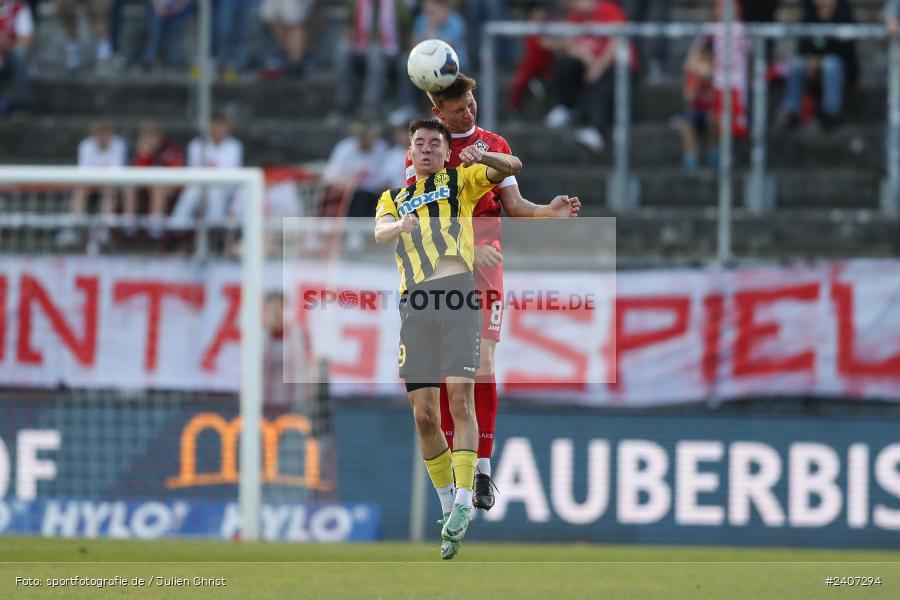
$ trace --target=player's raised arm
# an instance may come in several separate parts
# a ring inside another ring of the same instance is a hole
[[[495,152],[487,152],[475,145],[466,147],[461,151],[459,157],[460,163],[464,168],[476,164],[482,164],[488,167],[486,175],[488,180],[494,183],[498,183],[507,177],[516,175],[522,170],[522,161],[517,157],[512,155]]]
[[[499,198],[504,209],[509,216],[516,218],[565,218],[576,217],[580,214],[581,203],[578,197],[563,195],[555,196],[549,204],[543,205],[536,204],[522,197],[518,184],[499,189]]]

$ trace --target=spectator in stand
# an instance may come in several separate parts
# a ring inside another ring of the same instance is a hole
[[[184,163],[184,153],[177,143],[167,138],[165,131],[157,121],[145,121],[139,125],[135,156],[133,165],[137,167],[181,167]],[[138,203],[145,205],[150,216],[149,232],[154,239],[162,237],[164,216],[177,198],[179,192],[176,188],[161,186],[153,186],[148,188],[127,188],[125,192],[125,213],[129,215],[138,215]],[[129,228],[125,233],[131,233],[135,229]]]
[[[288,77],[297,78],[302,77],[305,69],[304,65],[309,37],[308,25],[316,7],[318,0],[263,0],[260,12],[262,19],[271,26],[275,39],[280,51],[284,56],[284,72]]]
[[[715,0],[715,19],[719,23],[711,40],[714,60],[713,78],[714,98],[712,109],[713,121],[710,136],[714,139],[718,139],[723,115],[725,94],[731,94],[732,118],[731,126],[733,135],[737,138],[745,138],[748,131],[746,107],[747,103],[748,75],[748,45],[745,26],[742,21],[739,5],[735,6],[735,22],[731,34],[731,66],[730,77],[726,65],[725,53],[726,45],[726,26],[721,23],[724,19],[724,5],[722,0]],[[717,145],[708,149],[707,161],[709,168],[717,168],[719,163],[719,150]],[[730,78],[730,89],[726,89],[726,83]]]
[[[574,131],[575,139],[593,152],[601,152],[604,147],[604,136],[607,132],[612,118],[614,96],[616,39],[592,36],[582,36],[577,38],[566,38],[548,41],[558,54],[554,64],[555,80],[554,88],[558,96],[558,103],[546,117],[545,122],[551,128],[565,127],[574,120],[579,121],[581,126]],[[627,20],[624,11],[616,0],[572,0],[567,21],[574,23],[623,23]],[[637,66],[636,56],[632,52],[632,69]],[[580,118],[573,117],[572,113],[578,111]]]
[[[460,64],[460,71],[464,71],[468,62],[466,27],[465,19],[455,10],[450,0],[424,0],[422,4],[422,12],[415,18],[409,45],[410,49],[421,41],[434,38],[443,40],[456,50]],[[397,84],[398,89],[397,102],[398,108],[389,115],[389,122],[407,122],[416,116],[416,98],[421,96],[408,78],[406,72],[406,52],[395,61],[399,72]]]
[[[90,0],[86,2],[80,2],[76,0],[57,0],[57,5],[66,35],[65,60],[66,68],[72,71],[80,70],[83,64],[83,58],[81,45],[79,41],[78,5],[86,5],[94,38],[94,44],[95,66],[99,69],[104,69],[110,64],[113,58],[113,48],[110,37],[110,17],[112,0]]]
[[[165,48],[165,56],[166,64],[169,68],[182,70],[187,68],[187,61],[185,47],[185,25],[187,21],[193,14],[193,0],[148,0],[147,40],[143,56],[143,65],[145,69],[151,69],[157,67],[161,49]]]
[[[193,185],[187,187],[179,197],[171,218],[178,224],[186,224],[201,216],[209,223],[220,226],[225,224],[232,218],[240,214],[240,202],[239,191],[232,186],[199,186]],[[208,139],[195,138],[188,146],[188,166],[225,169],[243,167],[243,144],[231,135],[231,122],[224,114],[215,114],[210,122]]]
[[[543,97],[546,93],[545,87],[541,84],[550,76],[554,58],[554,53],[548,48],[543,36],[531,35],[525,37],[523,42],[524,48],[523,55],[514,77],[510,92],[510,105],[515,110],[520,110],[526,88],[531,88],[536,96]],[[548,0],[537,0],[529,3],[528,8],[529,21],[539,23],[548,22],[552,17],[552,3]]]
[[[468,58],[466,30],[466,23],[462,16],[455,10],[450,0],[423,0],[421,13],[415,18],[413,25],[411,47],[426,39],[439,39],[449,44],[456,51],[460,66],[460,71],[467,72],[469,63]]]
[[[338,120],[345,120],[356,111],[361,100],[362,106],[368,110],[380,110],[382,102],[384,83],[394,78],[399,71],[398,63],[406,58],[400,56],[400,49],[403,45],[403,33],[408,27],[410,12],[405,0],[355,0],[352,13],[353,23],[347,32],[347,38],[338,61],[338,79],[340,83],[337,92]],[[360,95],[360,83],[364,89]],[[405,63],[402,70],[405,78]]]
[[[466,72],[477,72],[481,68],[479,60],[479,52],[484,25],[492,21],[502,20],[506,11],[505,0],[466,0],[465,5],[466,22],[470,25],[468,29],[469,33],[467,42],[471,51],[471,61],[469,69],[460,69]],[[508,42],[502,38],[497,38],[495,45],[495,55],[499,63],[505,65],[509,64]]]
[[[664,80],[668,65],[669,44],[667,38],[661,36],[654,38],[641,38],[638,44],[639,58],[641,64],[647,69],[646,73],[649,83],[660,83]],[[669,22],[671,18],[671,11],[674,0],[630,0],[630,5],[628,13],[632,21],[638,23],[651,22]]]
[[[890,35],[896,38],[900,38],[900,0],[886,0],[884,12],[885,25]]]
[[[731,95],[732,111],[731,131],[736,138],[744,138],[747,134],[746,95],[747,85],[747,47],[746,32],[737,6],[736,21],[732,31],[731,66],[730,77],[727,77],[725,58],[725,26],[721,23],[717,25],[714,35],[694,40],[685,62],[684,97],[686,107],[679,124],[683,149],[683,167],[687,170],[694,170],[700,163],[700,145],[705,137],[707,154],[707,167],[716,168],[719,163],[719,152],[717,141],[720,133],[725,94]],[[722,22],[724,6],[721,0],[716,0],[715,19]],[[730,90],[726,91],[726,79],[730,79]]]
[[[819,122],[824,129],[829,130],[839,125],[843,112],[845,88],[848,82],[855,82],[859,69],[854,41],[825,37],[801,38],[798,47],[798,53],[791,62],[786,92],[781,108],[781,124],[789,129],[795,128],[803,121],[801,113],[804,94],[809,84],[817,80],[821,81],[821,102],[818,108]],[[803,0],[804,22],[818,24],[845,24],[855,22],[849,0]]]
[[[92,123],[90,136],[81,141],[78,148],[78,167],[116,168],[125,166],[127,161],[127,145],[124,139],[117,134],[112,123],[106,120],[99,120]],[[113,188],[104,188],[100,191],[101,205],[101,213],[106,214],[111,214],[115,212],[115,197]],[[86,208],[87,190],[82,189],[75,193],[73,205],[73,213],[83,214]]]
[[[123,27],[125,6],[130,0],[112,0],[109,15],[109,36],[113,58],[113,65],[124,66],[127,61],[127,57],[124,54],[121,42],[121,35]]]
[[[11,79],[11,84],[6,97],[0,100],[0,118],[7,116],[14,111],[25,107],[29,99],[28,74],[28,59],[34,32],[34,24],[31,10],[26,4],[17,0],[0,0],[0,76]]]
[[[687,170],[695,170],[699,164],[700,144],[701,140],[707,141],[711,149],[715,147],[715,134],[717,127],[711,123],[715,99],[715,90],[713,82],[714,60],[714,52],[712,40],[708,38],[695,40],[688,54],[685,64],[685,75],[683,96],[686,106],[680,125],[683,151],[683,167]]]
[[[348,137],[340,141],[333,149],[322,175],[323,180],[334,192],[338,192],[341,197],[349,197],[348,217],[370,217],[374,212],[379,195],[388,187],[387,182],[396,173],[387,173],[383,166],[388,144],[380,137],[380,131],[375,121],[369,118],[358,118],[351,125]]]
[[[123,138],[117,135],[114,127],[110,121],[98,120],[91,125],[90,135],[79,143],[78,150],[78,166],[84,168],[118,168],[126,165],[127,157],[127,145]],[[112,187],[90,188],[80,187],[73,190],[71,212],[74,217],[82,217],[86,212],[89,199],[95,197],[100,199],[100,214],[111,215],[116,212],[116,191]],[[81,238],[75,230],[65,229],[57,233],[56,244],[66,247],[81,243]],[[99,242],[105,242],[108,238],[108,231],[104,228],[99,228]]]
[[[252,25],[256,20],[259,7],[259,0],[218,0],[215,6],[215,14],[216,56],[217,64],[226,82],[232,82],[237,78],[237,73],[242,71],[246,68],[248,60],[248,34]]]

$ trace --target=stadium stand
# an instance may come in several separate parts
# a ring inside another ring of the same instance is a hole
[[[860,44],[863,69],[860,86],[849,94],[845,124],[834,132],[790,134],[771,129],[768,136],[769,164],[779,183],[779,210],[768,216],[756,217],[741,213],[743,180],[748,160],[747,143],[737,143],[735,254],[743,258],[886,256],[900,253],[897,225],[869,212],[877,208],[879,182],[883,174],[885,101],[884,54],[879,44]],[[137,124],[143,118],[165,118],[175,139],[184,145],[194,134],[187,109],[193,94],[188,74],[137,75],[127,72],[113,78],[87,74],[73,77],[51,69],[60,32],[51,4],[41,4],[38,39],[39,50],[29,111],[0,122],[0,161],[15,164],[71,164],[75,147],[92,119],[111,119],[129,140],[134,140]],[[693,263],[712,255],[715,225],[710,213],[717,200],[714,173],[686,174],[679,169],[681,149],[669,120],[682,109],[680,75],[675,71],[667,84],[639,84],[633,91],[632,167],[642,184],[640,212],[619,215],[619,257],[621,264],[643,266]],[[328,44],[318,44],[316,54],[323,59],[315,70],[300,81],[273,81],[260,85],[251,76],[214,86],[216,106],[226,107],[237,116],[236,134],[245,144],[248,164],[258,164],[263,155],[286,164],[306,164],[324,160],[344,132],[343,124],[326,120],[333,108],[336,81],[327,64]],[[603,200],[612,154],[609,150],[598,158],[587,156],[568,135],[545,129],[540,120],[548,105],[528,98],[521,113],[511,114],[501,107],[498,127],[527,166],[520,179],[527,197],[547,200],[560,191],[583,197],[586,215],[607,215]],[[341,2],[328,2],[325,7],[320,40],[328,40],[348,15]],[[675,4],[672,21],[709,18],[706,2],[691,0]],[[858,20],[877,20],[881,3],[867,0],[855,3]],[[124,31],[138,31],[142,8],[136,3],[126,4]],[[784,21],[798,18],[799,2],[784,2],[779,15]],[[680,65],[685,43],[672,44],[673,65]],[[776,86],[769,95],[772,110],[782,95]],[[499,98],[508,98],[509,78],[503,77]],[[510,13],[520,14],[517,2],[510,2]],[[255,28],[256,41],[265,32]]]

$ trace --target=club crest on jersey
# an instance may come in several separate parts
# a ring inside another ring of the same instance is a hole
[[[412,197],[398,208],[398,213],[401,218],[407,214],[415,211],[422,206],[438,201],[440,199],[447,199],[450,195],[449,188],[443,186],[432,191]]]
[[[475,146],[481,150],[486,152],[490,149],[489,148],[488,144],[483,140],[478,139],[474,144],[474,146]]]
[[[434,181],[436,186],[446,186],[449,182],[450,178],[447,173],[439,173],[434,176]]]

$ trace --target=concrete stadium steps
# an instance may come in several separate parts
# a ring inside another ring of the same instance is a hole
[[[777,189],[777,205],[779,209],[878,209],[880,177],[871,173],[861,173],[852,169],[831,170],[785,170],[774,172]],[[586,215],[599,215],[606,202],[608,182],[612,174],[610,170],[602,168],[527,166],[518,177],[523,194],[534,202],[543,203],[560,194],[575,195],[583,201]],[[640,185],[640,207],[658,207],[694,209],[703,207],[714,208],[718,201],[718,178],[715,172],[706,170],[690,173],[671,168],[662,170],[638,170],[632,173]],[[745,206],[744,187],[749,173],[739,170],[735,175],[733,197],[736,208]]]
[[[34,80],[32,111],[37,114],[168,117],[188,114],[194,93],[192,80],[186,76],[162,76],[145,77],[129,74],[113,79],[87,76],[58,78],[39,77]],[[234,111],[239,119],[261,118],[314,119],[326,116],[335,109],[335,80],[328,75],[312,75],[301,81],[261,81],[243,79],[233,84],[216,84],[213,93],[216,105]],[[633,90],[632,116],[635,122],[663,122],[683,111],[681,84],[674,82],[666,85],[637,85]],[[856,89],[847,98],[847,121],[855,123],[874,123],[883,121],[886,113],[886,89],[883,84]],[[552,102],[549,98],[540,101],[528,97],[519,117],[535,120],[542,119]],[[506,120],[509,113],[507,106],[509,86],[505,80],[498,91],[500,121]],[[770,114],[774,113],[781,92],[774,88],[770,94]]]
[[[733,231],[733,255],[740,260],[779,260],[789,256],[791,260],[818,259],[837,259],[855,257],[895,257],[900,255],[900,224],[896,221],[890,221],[871,211],[841,211],[813,213],[806,211],[783,211],[767,216],[752,216],[736,210]],[[687,210],[645,210],[633,215],[618,215],[616,220],[617,242],[617,264],[620,269],[701,264],[716,256],[717,223],[714,209]]]
[[[884,168],[884,131],[882,125],[848,125],[829,133],[800,131],[792,133],[772,133],[768,143],[768,164],[774,168],[855,169],[867,174],[878,173]],[[343,126],[329,124],[323,120],[287,119],[238,119],[235,135],[244,142],[248,163],[257,164],[267,157],[287,164],[327,159],[332,147],[342,136]],[[93,115],[38,116],[23,115],[0,122],[0,161],[21,164],[32,162],[47,164],[57,162],[66,164],[75,161],[77,145],[87,134]],[[517,121],[501,123],[498,128],[508,139],[515,153],[531,166],[578,165],[612,166],[614,152],[609,139],[607,151],[598,156],[589,154],[573,140],[570,132],[549,130],[538,124]],[[667,169],[681,165],[681,149],[678,133],[667,123],[639,123],[632,128],[630,159],[633,169]],[[194,136],[193,124],[184,119],[170,118],[162,119],[175,139],[185,143]],[[111,119],[130,144],[134,141],[140,119],[112,114]],[[743,169],[749,165],[749,142],[741,141],[736,146],[736,166]]]
[[[830,133],[805,131],[788,133],[772,132],[767,143],[768,164],[781,168],[815,167],[851,167],[869,171],[882,169],[884,157],[884,132],[883,125],[847,125]],[[611,139],[607,139],[607,149],[602,155],[595,157],[590,155],[572,139],[571,133],[563,130],[553,131],[533,123],[516,122],[502,124],[497,128],[508,140],[513,150],[530,164],[584,164],[597,163],[611,166],[614,156]],[[632,127],[630,142],[630,160],[633,168],[650,167],[665,168],[681,164],[681,146],[678,132],[668,123],[637,123]],[[736,165],[749,165],[750,143],[744,139],[735,143]]]
[[[38,77],[33,82],[31,111],[36,114],[59,115],[92,115],[114,118],[118,116],[165,118],[182,118],[190,113],[195,95],[195,82],[185,75],[155,75],[145,77],[130,73],[112,78],[88,76],[82,77],[46,78]],[[301,82],[243,80],[233,84],[215,84],[213,96],[217,107],[234,111],[238,119],[263,118],[313,118],[327,115],[334,107],[334,85],[331,77],[315,76]]]

